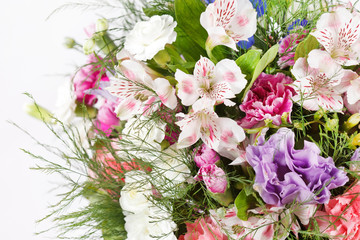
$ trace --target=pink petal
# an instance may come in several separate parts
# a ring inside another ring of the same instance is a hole
[[[224,59],[217,63],[215,69],[215,77],[217,81],[223,81],[229,83],[234,94],[237,94],[241,92],[245,87],[247,83],[247,79],[246,81],[245,76],[241,71],[240,68],[236,65],[235,61],[227,59]]]
[[[194,76],[185,73],[178,69],[177,70],[175,74],[175,78],[178,82],[177,86],[178,90],[178,95],[183,105],[188,106],[192,105],[199,97],[198,88],[198,84],[195,80]]]
[[[163,78],[156,78],[154,82],[154,89],[156,93],[164,105],[171,109],[175,109],[177,105],[177,99],[175,94],[175,90],[170,84],[168,80]]]

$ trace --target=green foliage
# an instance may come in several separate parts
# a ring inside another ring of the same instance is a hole
[[[236,63],[240,68],[243,74],[245,74],[247,79],[250,80],[251,80],[256,67],[260,60],[261,55],[262,51],[257,49],[252,49],[247,52],[239,57],[236,61]]]
[[[247,211],[250,209],[255,207],[256,205],[256,198],[252,196],[253,192],[247,192],[244,188],[238,195],[236,198],[234,203],[237,209],[237,216],[242,220],[247,221],[248,217],[248,215]]]
[[[314,36],[310,35],[305,39],[305,40],[300,43],[299,44],[296,49],[295,54],[294,61],[295,61],[299,58],[307,58],[308,54],[312,51],[310,50],[317,49],[319,46],[319,44],[317,40]]]

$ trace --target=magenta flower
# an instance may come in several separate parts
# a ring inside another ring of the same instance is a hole
[[[227,187],[227,180],[225,172],[214,164],[208,164],[203,166],[202,166],[198,172],[196,177],[194,178],[197,180],[203,180],[208,190],[213,193],[225,193],[225,191]]]
[[[275,75],[270,75],[263,73],[261,73],[250,90],[247,94],[243,102],[240,106],[240,109],[247,114],[240,122],[241,126],[245,128],[250,128],[266,119],[271,119],[275,125],[281,125],[281,117],[284,112],[291,113],[293,104],[291,98],[295,92],[292,87],[288,85],[294,81],[290,78],[280,72]],[[290,114],[288,115],[288,121],[290,121]]]
[[[310,204],[316,203],[323,204],[328,202],[331,195],[330,190],[342,186],[349,180],[344,171],[336,167],[331,157],[325,158],[320,155],[320,150],[315,143],[304,141],[304,148],[298,150],[294,149],[295,141],[295,135],[290,129],[284,128],[280,128],[277,133],[273,134],[266,143],[264,135],[259,137],[257,146],[248,146],[246,150],[246,157],[248,162],[253,168],[256,174],[255,181],[253,188],[258,191],[263,200],[268,204],[279,206],[283,206],[294,201]]]
[[[279,49],[279,53],[280,57],[278,61],[278,64],[281,69],[283,69],[289,66],[293,66],[294,65],[295,49],[294,49],[306,36],[306,34],[302,34],[300,35],[297,33],[293,33],[288,35],[280,42]]]
[[[110,81],[105,73],[105,68],[101,69],[101,65],[95,65],[94,63],[99,62],[95,55],[90,55],[88,61],[87,65],[81,68],[75,75],[73,79],[74,86],[74,90],[77,101],[82,102],[90,106],[96,103],[97,99],[96,95],[87,94],[86,91],[90,89],[96,88],[100,81]]]
[[[119,123],[119,119],[116,115],[114,111],[117,104],[116,102],[106,101],[99,109],[95,123],[96,127],[102,131],[108,136],[110,135],[113,129],[113,126],[117,126]]]
[[[218,154],[212,149],[205,144],[202,144],[202,145],[195,149],[194,148],[194,153],[195,155],[194,160],[197,166],[200,168],[205,165],[208,164],[213,164],[217,162],[220,158]]]

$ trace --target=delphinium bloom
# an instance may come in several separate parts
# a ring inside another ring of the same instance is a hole
[[[136,23],[132,31],[127,35],[125,43],[125,49],[135,56],[133,57],[138,60],[148,60],[153,58],[160,50],[164,49],[166,44],[169,44],[175,41],[177,34],[174,30],[177,24],[170,15],[166,15],[154,15],[147,21],[143,21]]]
[[[215,2],[208,5],[205,11],[201,14],[200,21],[201,25],[205,28],[209,35],[206,46],[211,49],[218,45],[224,45],[237,51],[236,43],[242,40],[246,40],[255,34],[257,21],[256,20],[256,12],[249,0],[216,0]]]
[[[354,185],[350,190],[346,192],[342,195],[332,199],[325,206],[325,211],[318,211],[316,214],[320,230],[330,235],[332,239],[355,240],[360,239],[360,196],[359,198],[360,190],[360,185]]]
[[[330,190],[344,185],[348,180],[348,178],[343,170],[336,167],[331,157],[325,158],[320,155],[320,150],[315,143],[304,141],[304,148],[300,150],[294,150],[295,140],[295,135],[290,129],[284,128],[280,128],[277,133],[273,134],[266,142],[264,136],[260,136],[258,142],[258,146],[248,146],[246,150],[246,156],[247,160],[254,170],[256,174],[254,188],[266,203],[278,206],[283,206],[294,201],[301,203],[317,203],[322,204],[328,202],[331,195]]]
[[[74,87],[74,92],[76,96],[78,102],[84,103],[91,106],[96,103],[97,99],[96,95],[87,94],[86,91],[94,88],[102,81],[109,81],[109,79],[105,73],[105,68],[102,68],[101,65],[97,64],[98,60],[94,55],[90,55],[88,61],[87,65],[81,68],[75,75],[73,79]]]
[[[319,41],[319,42],[336,62],[339,64],[347,66],[356,65],[360,63],[360,39],[359,41],[360,33],[360,14],[355,11],[352,13],[344,7],[337,7],[334,12],[326,13],[323,14],[318,21],[316,27],[316,31],[311,34]]]
[[[161,102],[167,107],[171,109],[175,109],[177,105],[177,100],[175,94],[175,90],[165,78],[156,78],[154,81],[151,76],[146,72],[146,70],[143,65],[133,60],[123,60],[118,69],[120,73],[116,77],[111,79],[111,85],[107,89],[111,94],[119,98],[120,102],[116,108],[115,111],[118,117],[123,120],[126,120],[138,114],[143,114],[152,110],[156,110],[160,103]],[[152,105],[157,102],[155,109],[151,109]]]
[[[213,105],[217,102],[224,102],[225,105],[231,106],[235,104],[235,103],[228,99],[234,98],[236,94],[240,93],[245,87],[247,82],[240,69],[233,60],[225,59],[215,65],[211,60],[202,56],[195,66],[193,75],[187,74],[178,69],[175,74],[175,78],[178,82],[178,95],[184,105],[189,106],[195,103],[199,97],[212,101]]]
[[[272,75],[261,73],[250,90],[247,94],[243,102],[240,106],[240,109],[247,114],[240,122],[242,127],[246,128],[250,128],[266,119],[270,119],[276,125],[280,125],[282,120],[281,121],[282,114],[289,113],[288,119],[290,122],[290,113],[291,113],[293,104],[291,98],[295,93],[294,89],[289,85],[294,82],[291,78],[281,73],[274,75]]]
[[[296,79],[293,84],[297,95],[293,96],[293,100],[304,107],[306,110],[316,111],[322,108],[325,110],[338,112],[342,111],[343,105],[343,99],[340,92],[336,91],[336,87],[344,80],[345,73],[341,66],[336,63],[327,52],[316,49],[310,52],[307,59],[303,58],[299,58],[291,71]]]

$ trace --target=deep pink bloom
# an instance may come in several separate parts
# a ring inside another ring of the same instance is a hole
[[[116,115],[114,111],[117,104],[116,102],[106,101],[99,109],[95,123],[96,127],[102,131],[108,136],[111,134],[113,127],[119,124],[119,119]]]
[[[281,125],[281,117],[283,113],[289,113],[288,120],[290,122],[290,113],[291,113],[293,104],[291,98],[295,93],[294,89],[288,85],[294,81],[291,78],[281,73],[277,73],[276,75],[272,75],[261,73],[247,94],[243,102],[240,106],[240,109],[247,114],[240,122],[242,127],[246,128],[250,128],[266,119],[271,119],[273,124],[277,125]]]
[[[205,165],[208,164],[213,164],[217,162],[220,158],[218,154],[212,149],[205,144],[202,144],[202,145],[195,149],[194,150],[194,155],[195,153],[194,160],[195,162],[198,167],[200,168]]]
[[[208,164],[203,166],[202,166],[199,170],[195,179],[204,181],[205,184],[208,190],[213,193],[225,193],[227,186],[227,178],[225,172],[214,164]]]
[[[282,39],[279,45],[279,50],[278,50],[280,57],[278,61],[278,64],[281,69],[283,69],[289,66],[293,66],[294,65],[295,49],[294,49],[306,36],[306,34],[304,33],[300,35],[297,33],[293,33],[288,35],[283,39]]]
[[[83,102],[87,105],[92,105],[96,103],[97,99],[96,95],[86,94],[86,90],[92,89],[97,87],[100,81],[110,81],[105,73],[105,68],[101,69],[101,65],[95,65],[98,61],[94,54],[90,55],[86,66],[82,67],[75,75],[73,79],[75,96],[79,102]]]
[[[220,228],[218,224],[211,219],[210,217],[205,217],[207,218],[202,218],[198,219],[193,223],[186,223],[187,231],[188,232],[184,235],[179,236],[179,240],[226,240],[229,238],[224,234],[222,233]]]
[[[360,239],[360,196],[359,198],[360,190],[360,185],[356,185],[342,195],[330,200],[328,204],[325,204],[325,212],[317,212],[319,226],[321,230],[337,239],[352,240],[356,240]]]

